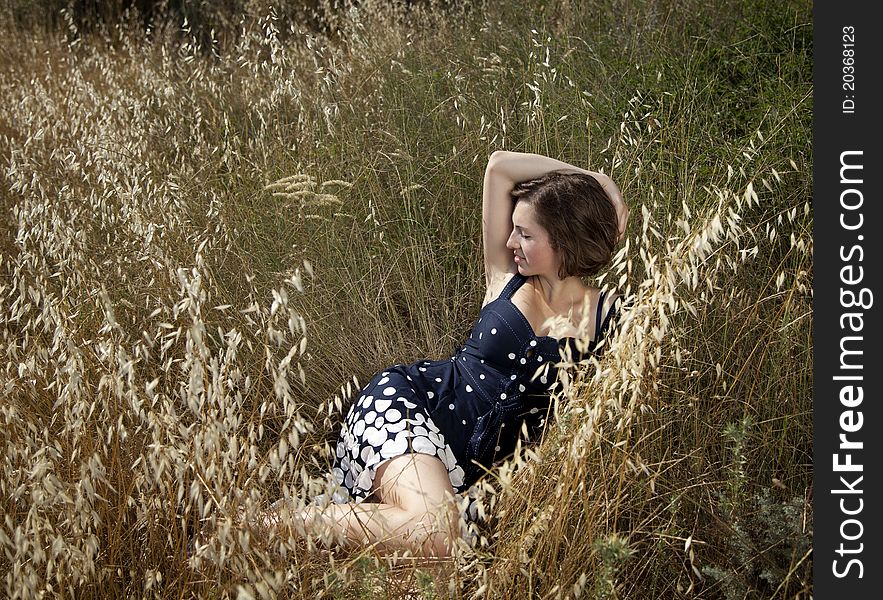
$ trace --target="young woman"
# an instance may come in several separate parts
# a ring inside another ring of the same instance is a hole
[[[595,350],[616,311],[616,297],[584,284],[581,277],[593,276],[610,262],[617,242],[623,237],[628,214],[618,189],[609,177],[540,155],[498,151],[491,155],[484,177],[482,218],[486,292],[480,315],[462,348],[448,359],[393,366],[376,375],[355,400],[341,429],[332,476],[339,487],[333,505],[309,507],[297,515],[277,506],[264,515],[259,529],[288,528],[314,530],[323,524],[350,545],[374,545],[384,552],[407,550],[423,556],[448,556],[459,528],[455,493],[464,491],[499,460],[512,453],[524,426],[534,437],[541,432],[563,349],[580,355],[576,338],[589,339],[587,353]]]

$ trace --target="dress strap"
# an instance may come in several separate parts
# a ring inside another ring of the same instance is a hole
[[[606,297],[605,292],[601,291],[598,298],[597,305],[596,313],[595,330],[595,342],[599,339],[600,328],[602,323],[601,318],[601,313]]]
[[[527,279],[526,277],[516,272],[506,285],[500,294],[500,297],[510,300],[512,295],[520,288]]]
[[[602,322],[601,317],[602,310],[606,297],[603,290],[599,296],[597,308],[595,336],[595,343],[599,342],[605,335],[611,321],[619,313],[619,306],[621,299],[621,295],[614,298],[613,302]]]

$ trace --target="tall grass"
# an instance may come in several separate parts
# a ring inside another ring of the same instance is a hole
[[[412,4],[372,1],[336,6],[322,2],[307,21],[300,3],[239,3],[237,15],[173,2],[150,19],[120,10],[90,17],[73,7],[45,18],[16,2],[2,14],[0,57],[0,273],[0,385],[0,584],[9,598],[63,597],[664,598],[797,598],[811,595],[811,392],[812,382],[811,35],[809,2],[573,2]],[[522,451],[481,483],[479,509],[488,516],[450,564],[391,565],[371,552],[330,552],[290,539],[257,540],[233,518],[282,497],[303,503],[322,490],[331,441],[358,385],[389,363],[445,356],[460,342],[481,304],[480,189],[485,160],[498,148],[546,153],[612,174],[633,210],[628,236],[610,271],[597,282],[625,294],[630,306],[603,357],[566,372],[552,427],[541,444]],[[209,547],[189,557],[187,543],[206,519],[217,525]]]

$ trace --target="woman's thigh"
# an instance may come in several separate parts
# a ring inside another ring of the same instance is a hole
[[[379,502],[394,505],[414,514],[435,513],[444,507],[444,511],[450,511],[454,496],[454,490],[451,484],[447,468],[441,460],[428,454],[412,453],[393,458],[380,465],[375,476],[373,495]]]

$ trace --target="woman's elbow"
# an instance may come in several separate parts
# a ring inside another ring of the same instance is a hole
[[[492,169],[496,167],[502,162],[504,162],[510,153],[510,152],[503,150],[495,150],[490,154],[487,165],[488,170]]]

